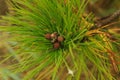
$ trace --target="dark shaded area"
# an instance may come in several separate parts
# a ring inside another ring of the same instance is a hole
[[[88,3],[87,10],[88,12],[92,12],[97,16],[102,17],[100,16],[104,17],[102,16],[107,16],[107,15],[111,14],[117,10],[120,9],[119,2],[120,4],[120,0],[92,0]]]
[[[7,8],[6,0],[0,0],[0,15],[5,15],[8,11],[8,6]]]

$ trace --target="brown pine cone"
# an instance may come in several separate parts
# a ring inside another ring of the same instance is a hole
[[[59,42],[55,42],[53,45],[54,49],[56,49],[60,48],[60,43]]]
[[[62,36],[58,36],[57,40],[59,41],[57,42],[63,42],[64,41],[64,37]]]
[[[51,35],[52,34],[48,33],[46,35],[45,33],[45,38],[50,40],[51,39]]]

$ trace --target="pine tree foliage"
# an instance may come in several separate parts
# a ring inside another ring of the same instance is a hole
[[[4,19],[0,21],[1,22],[6,23],[7,26],[2,26],[0,27],[0,31],[3,31],[8,33],[13,37],[8,40],[5,42],[9,43],[12,48],[11,50],[12,52],[6,56],[6,58],[2,61],[0,61],[1,64],[10,59],[11,57],[13,61],[16,61],[14,63],[8,66],[8,70],[10,70],[12,74],[17,74],[18,76],[16,80],[23,74],[22,79],[23,80],[74,80],[72,79],[79,80],[117,80],[117,79],[112,73],[112,68],[116,73],[116,75],[119,71],[118,59],[120,53],[118,48],[119,44],[119,36],[117,35],[114,37],[118,38],[118,41],[112,41],[108,36],[109,32],[108,31],[101,28],[96,29],[92,30],[92,26],[94,25],[93,20],[93,14],[86,14],[85,12],[85,8],[87,4],[86,0],[11,0],[13,1],[9,3],[12,7],[11,9],[13,12],[13,14],[8,14],[7,16],[1,17]],[[57,37],[61,35],[64,39],[64,40],[60,42],[58,48],[54,48],[54,43],[57,42],[55,38],[51,40],[46,39],[45,35],[49,33],[49,34],[56,33],[57,33]],[[55,41],[51,41],[55,39]],[[11,77],[14,79],[16,78]]]

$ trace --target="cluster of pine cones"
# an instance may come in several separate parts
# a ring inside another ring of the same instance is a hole
[[[52,32],[54,33],[49,33],[45,34],[45,38],[51,41],[52,44],[53,42],[53,48],[55,49],[59,49],[61,46],[61,42],[63,42],[65,40],[63,36],[61,36],[56,32]]]

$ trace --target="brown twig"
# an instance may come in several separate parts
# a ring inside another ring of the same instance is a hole
[[[120,10],[119,10],[115,12],[111,15],[107,16],[95,21],[95,26],[97,26],[97,28],[103,26],[104,26],[110,23],[114,20],[118,18],[120,15]]]

